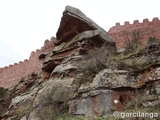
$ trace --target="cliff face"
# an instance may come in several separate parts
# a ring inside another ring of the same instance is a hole
[[[124,53],[117,53],[116,43],[114,38],[108,34],[105,30],[100,27],[79,10],[70,6],[67,6],[63,13],[59,28],[56,35],[56,39],[49,41],[45,41],[45,46],[40,50],[31,54],[29,61],[33,62],[24,68],[27,72],[22,79],[17,78],[18,84],[6,90],[2,88],[3,93],[0,97],[0,110],[1,108],[0,116],[2,120],[16,119],[17,120],[51,120],[67,118],[71,120],[73,116],[81,115],[88,117],[106,117],[103,119],[112,119],[107,116],[115,111],[122,111],[132,109],[134,105],[147,108],[148,112],[153,112],[148,108],[151,107],[160,106],[160,61],[159,57],[160,53],[160,42],[153,43],[140,50],[135,51],[128,54]],[[131,106],[127,106],[130,102],[138,99],[139,97],[144,98],[145,95],[145,99],[139,103],[133,102]],[[157,112],[156,116],[160,111],[158,107],[154,112]],[[74,118],[77,119],[84,119],[84,117],[80,118]],[[7,79],[4,76],[3,79]],[[32,64],[37,63],[39,64]],[[34,68],[36,69],[29,69]]]

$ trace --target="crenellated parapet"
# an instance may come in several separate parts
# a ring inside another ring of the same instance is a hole
[[[155,26],[160,25],[160,20],[156,17],[157,18],[153,18],[153,20],[151,22],[147,19],[143,19],[143,21],[141,24],[138,20],[134,20],[133,24],[130,24],[129,21],[124,22],[124,25],[120,25],[120,23],[116,23],[115,26],[111,27],[108,32],[110,33],[110,34],[119,32],[125,30],[130,30],[142,28],[153,27],[157,27]]]
[[[8,65],[10,66],[5,66],[1,68],[0,67],[0,71],[5,71],[5,70],[13,68],[21,65],[26,64],[28,63],[28,59],[23,60],[25,61],[19,61],[17,64],[17,62],[13,64]]]
[[[160,20],[156,17],[157,18],[153,18],[152,21],[150,21],[147,19],[143,19],[143,21],[141,24],[138,20],[134,20],[132,25],[128,21],[124,22],[124,25],[120,25],[120,23],[116,23],[115,26],[111,27],[108,32],[111,36],[115,38],[117,47],[118,49],[123,47],[124,45],[125,40],[126,42],[126,36],[128,36],[127,39],[130,37],[131,40],[131,36],[132,32],[136,30],[140,32],[142,39],[142,43],[146,44],[146,40],[147,42],[149,37],[154,37],[155,35],[155,37],[160,39]]]
[[[25,59],[24,61],[20,61],[17,63],[11,64],[11,65],[0,68],[1,72],[0,70],[1,77],[0,75],[0,86],[6,87],[7,88],[17,83],[18,83],[18,82],[22,77],[26,75],[25,73],[26,71],[26,67],[28,64],[29,60]]]
[[[44,45],[44,46],[40,48],[42,49],[36,49],[36,50],[31,52],[29,59],[25,59],[24,61],[20,61],[17,63],[11,64],[11,65],[0,68],[0,86],[2,86],[6,88],[10,87],[18,83],[21,79],[23,77],[27,75],[32,73],[33,72],[41,71],[42,67],[43,59],[41,60],[39,59],[39,55],[45,52],[48,52],[53,49],[54,45],[54,41],[57,39],[53,37],[49,40],[45,40]]]
[[[49,39],[45,40],[44,45],[45,46],[41,47],[41,52],[46,52],[52,50],[54,46],[54,42],[57,41],[55,37],[51,37],[51,38],[52,39],[48,40]]]
[[[64,31],[64,27],[60,28],[57,34],[57,39],[53,37],[49,40],[48,39],[44,41],[44,45],[41,48],[31,52],[29,59],[26,59],[17,63],[11,64],[11,65],[0,68],[0,86],[6,87],[7,88],[14,85],[19,82],[21,78],[33,72],[41,71],[43,67],[44,57],[42,57],[46,55],[55,47],[58,49],[63,45],[66,44],[67,40],[71,40],[71,38],[73,39],[76,35],[88,30],[93,30],[96,28],[92,27],[84,22],[83,21],[83,25],[78,22],[77,15],[74,23],[76,23],[77,22],[79,26],[76,26],[77,24],[69,27],[73,28],[76,27],[76,29],[71,29],[69,32],[67,26]],[[141,23],[137,20],[134,21],[131,25],[128,21],[124,22],[124,25],[120,25],[120,23],[116,23],[115,26],[111,27],[108,33],[116,40],[116,44],[118,49],[123,47],[126,40],[126,36],[128,35],[130,36],[133,31],[138,30],[143,36],[142,35],[142,40],[144,41],[148,40],[149,37],[154,37],[154,36],[160,39],[160,21],[157,17],[152,19],[154,20],[150,21],[148,19],[144,19],[142,23]],[[54,55],[54,59],[56,59],[56,62],[58,58],[59,60],[61,56],[67,56],[72,53],[76,49],[71,49],[70,47],[74,47],[72,44],[69,48],[71,50],[69,51],[64,53],[64,51],[62,52],[63,51],[56,52],[56,55]],[[68,45],[67,43],[66,48],[67,49],[68,49]],[[39,58],[40,54],[42,56]],[[81,31],[82,29],[83,27],[83,31]],[[64,34],[60,33],[64,32]],[[99,43],[95,43],[96,45]],[[56,63],[56,64],[60,64],[58,63]],[[55,46],[60,46],[58,47]]]

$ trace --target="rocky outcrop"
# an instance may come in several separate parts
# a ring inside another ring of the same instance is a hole
[[[64,59],[65,58],[69,56],[73,56],[73,54],[80,55],[86,54],[89,49],[93,49],[93,48],[102,46],[102,44],[106,44],[109,46],[113,46],[114,49],[116,49],[114,39],[104,30],[95,23],[79,10],[70,6],[66,6],[65,10],[61,19],[60,25],[56,35],[57,37],[57,41],[54,43],[55,45],[54,49],[47,55],[44,61],[43,66],[43,71],[50,72],[58,65],[62,64],[61,63]]]
[[[70,6],[66,6],[65,11],[63,13],[63,17],[61,19],[60,25],[56,35],[58,40],[57,44],[60,44],[61,43],[69,40],[76,36],[76,35],[81,33],[85,31],[94,30],[98,30],[100,31],[108,37],[107,41],[114,42],[113,38],[107,34],[105,30],[100,27],[94,22],[78,9]]]
[[[15,119],[26,120],[49,120],[56,119],[65,112],[68,114],[77,115],[75,116],[82,115],[86,117],[102,117],[111,114],[115,111],[122,111],[126,109],[129,102],[132,101],[137,100],[140,94],[143,99],[142,103],[136,104],[137,106],[150,107],[158,106],[160,103],[160,61],[159,56],[160,51],[159,44],[152,44],[141,50],[134,53],[130,53],[129,55],[123,54],[123,50],[117,53],[114,40],[111,36],[79,10],[73,7],[67,6],[63,14],[57,34],[57,37],[54,43],[54,48],[49,52],[45,51],[39,55],[39,59],[44,60],[42,70],[42,72],[35,72],[22,78],[17,85],[10,89],[5,93],[7,97],[0,97],[0,108],[4,108],[2,113],[0,110],[0,119],[5,120],[11,120]]]
[[[103,116],[107,114],[107,113],[111,113],[112,107],[113,107],[112,104],[112,92],[114,91],[110,90],[93,90],[95,91],[91,91],[87,93],[83,93],[83,99],[79,100],[74,100],[70,102],[69,111],[70,114],[80,115],[84,115],[88,117],[99,116]]]
[[[51,79],[44,84],[41,90],[39,90],[33,103],[33,106],[34,108],[30,115],[28,119],[30,120],[43,119],[41,120],[48,119],[54,119],[49,117],[48,114],[53,114],[53,112],[57,112],[64,109],[66,106],[68,100],[72,98],[73,94],[74,94],[75,88],[71,86],[73,79],[71,78],[67,78],[65,79]],[[49,110],[51,111],[48,111]]]
[[[1,120],[10,119],[20,119],[24,114],[27,118],[30,112],[31,112],[33,108],[32,106],[38,91],[39,91],[39,87],[38,86],[42,81],[42,73],[40,72],[36,72],[38,73],[33,73],[21,79],[22,80],[18,82],[20,83],[14,87],[11,91],[10,96],[11,101],[9,107],[8,106],[8,111],[3,115],[3,119]]]

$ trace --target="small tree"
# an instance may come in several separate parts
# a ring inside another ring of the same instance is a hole
[[[142,35],[140,34],[139,30],[136,30],[132,32],[130,37],[129,34],[125,33],[124,32],[125,36],[125,40],[124,45],[127,53],[135,50],[142,44],[141,39],[142,39]]]

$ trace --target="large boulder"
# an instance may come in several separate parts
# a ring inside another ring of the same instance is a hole
[[[65,11],[64,9],[63,15],[61,19],[60,25],[58,30],[56,36],[58,40],[58,43],[56,44],[59,44],[70,39],[71,39],[78,34],[84,32],[84,31],[93,30],[98,30],[102,32],[102,34],[104,33],[107,37],[108,35],[107,41],[113,42],[114,44],[114,39],[109,35],[108,34],[104,29],[99,26],[93,21],[89,18],[82,12],[78,9],[70,6],[66,6]]]
[[[136,88],[140,88],[145,85],[149,82],[158,80],[160,76],[160,68],[158,67],[156,68],[152,68],[150,71],[146,70],[142,73],[141,73],[135,78],[134,76],[130,75],[130,73],[129,71],[121,70],[117,70],[105,69],[98,73],[95,78],[94,77],[92,84],[91,82],[90,87],[91,89],[95,89],[106,88],[111,89],[125,87],[134,88],[132,89]]]
[[[64,11],[63,14],[58,31],[57,32],[56,36],[57,41],[55,42],[55,46],[53,50],[46,56],[44,61],[42,70],[46,72],[47,72],[51,73],[57,65],[60,65],[63,60],[69,56],[75,55],[79,55],[86,54],[88,50],[92,49],[95,47],[100,47],[104,44],[113,48],[111,52],[116,50],[115,42],[113,38],[109,35],[108,34],[105,30],[100,27],[94,22],[86,16],[86,15],[76,8],[69,6],[67,6]]]
[[[84,98],[80,100],[74,100],[70,102],[69,113],[72,114],[80,115],[84,115],[88,117],[99,116],[103,116],[107,114],[107,113],[111,113],[112,107],[113,107],[112,104],[112,90],[93,90],[95,91],[91,91],[87,93],[84,93],[85,98]]]
[[[30,114],[28,120],[42,120],[47,119],[47,120],[51,119],[55,119],[55,115],[59,114],[59,111],[66,109],[68,103],[67,103],[69,99],[71,99],[74,93],[75,89],[73,86],[71,86],[73,79],[74,78],[69,78],[59,79],[55,78],[57,79],[50,79],[44,84],[42,88],[37,94],[33,103],[33,110]]]

